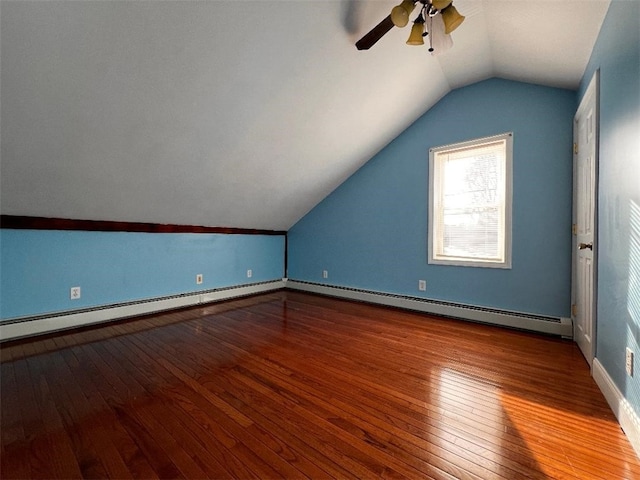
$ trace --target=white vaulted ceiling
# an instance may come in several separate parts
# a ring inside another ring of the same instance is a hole
[[[494,76],[557,87],[577,89],[609,2],[605,0],[455,0],[456,8],[468,18],[453,34],[454,48],[439,57],[431,57],[425,48],[404,45],[409,29],[393,29],[368,51],[357,51],[353,43],[389,13],[396,1],[235,1],[4,1],[0,2],[1,206],[2,214],[285,230],[452,89]]]

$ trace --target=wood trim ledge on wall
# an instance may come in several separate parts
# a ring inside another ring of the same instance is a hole
[[[204,233],[258,235],[286,235],[286,231],[224,227],[215,227],[184,225],[113,221],[95,220],[84,220],[27,216],[5,215],[0,215],[0,228],[9,229],[56,230],[99,231],[122,232],[163,233]]]

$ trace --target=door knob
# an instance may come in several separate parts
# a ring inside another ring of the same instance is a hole
[[[579,243],[578,248],[581,250],[588,249],[593,250],[593,243]]]

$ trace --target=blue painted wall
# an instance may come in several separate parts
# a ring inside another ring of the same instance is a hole
[[[580,88],[581,97],[595,70],[600,69],[600,120],[598,234],[597,244],[598,266],[596,356],[621,391],[637,412],[640,412],[640,364],[637,359],[635,377],[627,377],[625,371],[625,348],[629,346],[640,360],[640,0],[613,0],[598,38]]]
[[[283,278],[284,252],[284,236],[252,235],[133,233],[119,232],[43,231],[1,229],[0,234],[0,254],[1,276],[0,318],[4,319],[125,302],[278,279]],[[81,286],[82,299],[71,301],[69,295],[71,286]],[[195,274],[204,274],[203,284],[196,285]],[[253,269],[253,278],[247,278],[247,269]]]
[[[570,316],[572,164],[572,121],[576,106],[576,92],[499,79],[489,79],[451,92],[358,171],[302,219],[289,232],[289,278],[298,280],[366,289],[547,315]],[[513,198],[513,268],[509,270],[435,265],[427,265],[428,148],[500,133],[514,131]],[[427,279],[427,292],[418,292],[418,279]],[[330,274],[326,280],[321,277],[324,269]]]

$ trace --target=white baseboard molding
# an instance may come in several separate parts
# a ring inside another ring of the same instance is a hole
[[[3,321],[0,325],[0,341],[10,340],[105,322],[127,318],[152,313],[208,303],[277,290],[284,288],[286,281],[284,279],[232,287],[217,289],[174,296],[82,310],[14,319]]]
[[[411,310],[436,315],[461,319],[560,336],[572,339],[573,331],[571,319],[562,317],[551,317],[479,307],[430,300],[417,297],[412,297],[379,292],[313,283],[288,279],[286,287],[291,289],[354,300]]]
[[[592,371],[593,378],[600,389],[616,417],[621,427],[625,433],[636,453],[640,458],[640,419],[634,409],[624,397],[602,364],[596,358],[593,360]]]

